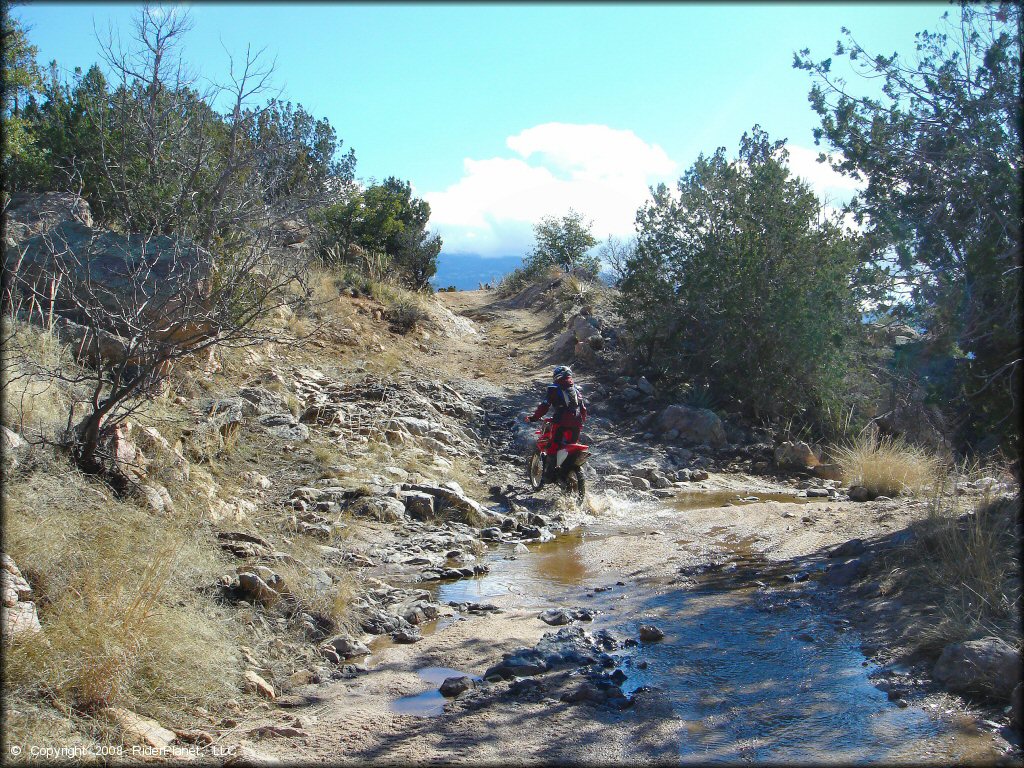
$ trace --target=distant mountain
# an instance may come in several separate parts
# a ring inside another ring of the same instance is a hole
[[[523,264],[521,256],[484,257],[478,254],[464,253],[451,254],[442,252],[439,256],[437,273],[431,280],[431,285],[438,289],[453,286],[460,290],[476,290],[481,283],[494,282]]]

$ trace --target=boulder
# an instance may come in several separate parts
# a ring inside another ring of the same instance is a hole
[[[1021,670],[1021,656],[1019,651],[1001,639],[991,636],[984,638],[946,645],[932,671],[934,678],[948,689],[960,693],[980,696],[1002,703],[1007,703],[1016,685],[1020,682]]]
[[[287,412],[289,408],[286,398],[280,394],[258,386],[250,386],[239,389],[238,393],[243,403],[243,411],[249,416]]]
[[[819,461],[813,450],[805,441],[787,441],[779,445],[774,452],[774,461],[779,468],[802,469],[816,466]]]
[[[105,707],[98,712],[101,718],[114,725],[120,733],[124,743],[129,746],[147,747],[157,750],[166,750],[177,738],[175,732],[163,727],[156,721],[119,707]]]
[[[439,688],[440,693],[447,698],[451,698],[456,697],[463,693],[476,687],[476,682],[472,677],[466,676],[448,677],[444,680]]]
[[[576,346],[576,338],[573,331],[567,330],[556,337],[553,343],[552,354],[552,359],[563,361],[567,361],[572,359],[574,355]]]
[[[413,519],[421,521],[433,519],[435,513],[434,506],[434,496],[427,493],[416,491],[403,491],[400,495],[400,500],[404,503],[406,513]]]
[[[569,624],[573,620],[571,615],[563,609],[550,609],[539,614],[539,618],[547,624],[554,626],[560,626]]]
[[[238,572],[238,591],[243,598],[267,608],[272,608],[281,598],[282,594],[285,590],[283,578],[269,569],[257,566],[256,567],[245,566]]]
[[[247,670],[244,674],[244,685],[245,689],[269,700],[274,700],[276,696],[275,690],[269,683],[253,670]]]
[[[645,395],[652,396],[655,394],[655,388],[644,376],[640,376],[635,385],[637,389]]]
[[[44,192],[42,193],[19,193],[12,196],[4,214],[8,243],[15,243],[32,236],[44,233],[64,222],[76,222],[90,228],[94,223],[89,204],[81,197],[72,193],[60,192]]]
[[[663,435],[674,430],[679,434],[677,439],[690,444],[707,444],[715,448],[722,448],[728,444],[723,425],[718,416],[709,409],[692,407],[680,404],[675,404],[667,407],[655,418],[654,431]]]
[[[859,485],[849,487],[848,494],[850,500],[857,502],[865,502],[871,500],[871,492],[866,487]]]
[[[396,522],[404,518],[406,513],[406,505],[401,501],[392,497],[380,496],[368,496],[357,499],[347,507],[347,511],[354,516],[370,517],[382,522]]]
[[[6,249],[5,262],[20,258],[19,273],[24,280],[40,279],[44,282],[57,271],[68,274],[63,290],[77,293],[75,297],[59,297],[55,303],[55,312],[75,323],[90,325],[101,309],[111,317],[106,330],[114,333],[137,332],[139,320],[130,316],[134,306],[125,307],[123,296],[146,296],[149,300],[137,306],[143,315],[142,327],[147,328],[156,340],[173,342],[180,337],[194,339],[214,331],[206,323],[191,320],[201,316],[212,284],[213,259],[211,254],[185,238],[168,235],[123,234],[94,229],[80,208],[77,212],[57,211],[58,221],[40,217],[34,233],[19,244],[18,249]]]
[[[330,650],[343,660],[345,660],[359,656],[364,656],[370,654],[370,649],[363,643],[347,635],[338,635],[326,642],[322,647],[323,650]]]
[[[839,481],[843,481],[843,470],[841,465],[833,463],[821,463],[813,466],[813,474],[817,477],[821,479]]]
[[[648,642],[654,642],[659,641],[665,637],[665,632],[655,625],[641,625],[639,628],[639,636],[641,641]]]
[[[573,334],[577,342],[588,342],[591,338],[600,336],[600,331],[588,318],[578,315],[570,322],[569,327]]]
[[[306,441],[309,437],[309,428],[290,413],[277,413],[263,416],[259,420],[260,425],[269,433],[284,440],[295,441]]]
[[[12,469],[18,466],[20,457],[28,448],[28,444],[20,434],[7,428],[6,426],[0,426],[0,455],[5,463]]]

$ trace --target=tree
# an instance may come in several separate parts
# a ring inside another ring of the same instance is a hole
[[[318,212],[315,218],[321,230],[320,253],[324,259],[339,259],[344,263],[358,263],[351,246],[356,245],[363,251],[380,255],[395,267],[399,279],[415,290],[422,290],[436,272],[437,258],[442,246],[440,237],[429,233],[426,228],[430,215],[430,206],[426,201],[412,196],[411,183],[389,176],[383,183],[374,184]]]
[[[37,48],[29,43],[24,27],[11,15],[9,5],[5,3],[0,13],[0,48],[2,48],[3,63],[1,71],[0,90],[3,95],[2,115],[4,124],[3,170],[4,178],[9,179],[19,163],[27,162],[34,154],[33,140],[23,113],[25,107],[33,96],[41,91],[42,80],[36,60]]]
[[[602,264],[606,264],[611,272],[614,285],[618,286],[621,282],[625,275],[627,266],[636,253],[637,242],[634,236],[624,241],[610,234],[608,238],[598,251],[598,258]]]
[[[535,244],[527,259],[528,265],[533,269],[556,265],[566,273],[594,279],[599,271],[600,263],[597,256],[589,256],[588,252],[598,243],[591,233],[591,222],[585,222],[581,214],[571,209],[561,219],[551,216],[544,217],[534,227]]]
[[[821,204],[805,183],[789,175],[782,141],[772,143],[757,126],[742,138],[739,160],[729,162],[722,147],[712,157],[701,156],[678,182],[676,197],[663,185],[653,191],[653,198],[637,215],[638,243],[623,272],[618,307],[635,341],[641,362],[663,377],[711,386],[720,397],[733,400],[754,416],[818,415],[839,395],[846,364],[847,340],[856,336],[858,312],[850,281],[855,260],[853,241],[823,215]]]
[[[833,167],[868,184],[849,206],[866,228],[870,249],[864,265],[877,279],[877,299],[928,331],[933,354],[957,358],[958,373],[943,398],[961,415],[961,440],[973,445],[986,434],[996,434],[1008,448],[1020,419],[1021,341],[1018,330],[1021,307],[1021,78],[1022,18],[1019,4],[977,5],[962,3],[955,23],[945,14],[945,31],[918,33],[913,61],[898,56],[871,55],[845,28],[834,55],[847,57],[856,75],[882,83],[879,95],[860,95],[832,70],[832,60],[813,61],[806,49],[795,56],[794,66],[809,72],[813,80],[808,100],[822,120],[815,137],[843,153]]]

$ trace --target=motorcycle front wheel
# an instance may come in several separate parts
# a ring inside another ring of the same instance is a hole
[[[530,457],[528,465],[528,477],[531,488],[535,491],[540,490],[544,484],[545,457],[540,451],[535,449]]]

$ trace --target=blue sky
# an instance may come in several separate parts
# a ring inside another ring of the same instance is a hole
[[[224,47],[238,54],[249,44],[277,58],[276,83],[287,98],[330,120],[347,146],[355,148],[360,178],[400,176],[432,204],[432,227],[444,236],[447,250],[497,255],[522,253],[531,243],[531,224],[544,215],[562,215],[572,206],[594,221],[595,236],[626,235],[650,184],[677,179],[699,154],[723,145],[733,153],[743,132],[759,122],[773,138],[788,138],[793,168],[832,200],[842,200],[852,188],[814,163],[813,129],[817,122],[807,102],[809,77],[791,66],[794,51],[808,46],[817,57],[829,56],[845,24],[869,50],[912,52],[914,32],[935,28],[948,3],[867,3],[461,4],[344,4],[194,3],[187,6],[195,26],[186,39],[183,55],[206,77],[223,77],[227,60]],[[129,29],[135,5],[34,3],[15,7],[14,15],[31,26],[29,36],[44,63],[55,58],[63,68],[86,67],[100,58],[92,27]]]

